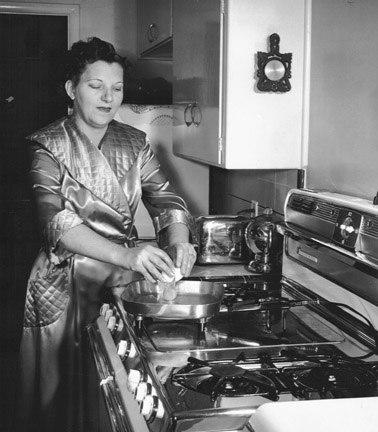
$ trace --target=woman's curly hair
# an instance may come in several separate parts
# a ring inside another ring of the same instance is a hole
[[[87,41],[79,41],[73,44],[67,55],[65,76],[66,80],[71,80],[75,86],[79,81],[80,77],[88,64],[91,64],[97,61],[104,61],[108,63],[118,63],[125,71],[126,67],[126,61],[124,58],[117,54],[112,44],[104,41],[96,37],[87,38]]]
[[[79,41],[73,44],[71,48],[67,53],[65,60],[65,67],[63,81],[60,86],[62,94],[66,97],[67,96],[64,89],[65,83],[67,80],[71,80],[75,87],[79,82],[80,78],[88,64],[91,64],[97,61],[104,61],[110,64],[117,63],[121,66],[124,71],[125,79],[130,65],[126,58],[120,56],[115,50],[113,45],[96,37],[91,37],[84,41]],[[67,97],[68,102],[72,107],[72,101]]]

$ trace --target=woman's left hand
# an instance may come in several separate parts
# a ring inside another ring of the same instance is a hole
[[[176,268],[180,268],[181,273],[184,277],[188,277],[190,274],[197,257],[197,254],[194,247],[191,243],[187,242],[179,242],[169,246],[165,249],[168,254],[172,259],[174,263]]]

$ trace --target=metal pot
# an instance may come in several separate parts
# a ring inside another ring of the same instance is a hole
[[[154,284],[145,280],[134,281],[126,285],[121,297],[124,308],[129,314],[145,317],[154,317],[168,319],[201,319],[208,318],[219,312],[220,306],[224,291],[224,287],[220,283],[205,281],[190,281],[182,280],[176,283],[177,297],[171,301],[164,301],[162,295],[162,291],[158,284]]]

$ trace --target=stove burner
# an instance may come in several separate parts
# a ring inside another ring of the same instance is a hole
[[[254,395],[255,396],[262,396],[272,400],[278,400],[278,392],[274,383],[270,378],[257,371],[248,371],[234,364],[210,366],[190,363],[173,375],[172,382],[188,389],[196,391],[210,396],[213,402],[219,397],[238,397]]]
[[[361,368],[356,365],[344,365],[327,365],[299,371],[294,371],[292,377],[296,386],[298,387],[299,395],[307,399],[314,398],[313,392],[318,393],[320,398],[334,398],[350,396],[355,397],[366,396],[369,391],[377,389],[377,378],[371,370],[367,369]]]
[[[338,355],[333,355],[328,358],[318,359],[313,357],[307,358],[313,363],[311,367],[304,365],[301,367],[291,367],[283,368],[282,373],[284,377],[293,383],[293,393],[300,398],[309,399],[316,399],[352,397],[361,397],[365,396],[376,395],[377,389],[378,374],[374,367],[357,359],[345,358]],[[303,353],[299,355],[298,351],[292,350],[286,352],[291,359],[297,358],[304,360],[305,357]]]

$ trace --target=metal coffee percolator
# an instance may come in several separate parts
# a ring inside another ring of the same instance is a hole
[[[250,271],[258,273],[270,273],[277,270],[280,264],[280,257],[282,253],[282,236],[277,232],[276,227],[277,223],[281,220],[274,212],[272,208],[266,207],[262,214],[251,219],[245,230],[245,239],[248,247],[254,255],[254,258],[249,263],[248,268]]]

